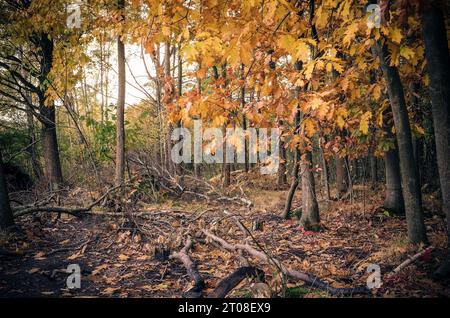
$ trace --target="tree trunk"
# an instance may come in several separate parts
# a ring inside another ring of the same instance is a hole
[[[319,225],[320,221],[319,214],[319,210],[315,190],[315,184],[314,175],[312,171],[312,151],[306,151],[301,161],[302,194],[302,212],[300,221],[300,225],[304,227],[305,230],[311,230],[315,231],[319,230]]]
[[[177,74],[177,94],[179,99],[182,95],[182,84],[183,76],[182,55],[180,51],[180,47],[178,47],[178,53]],[[183,164],[181,163],[179,164],[175,164],[175,171],[177,175],[182,176],[183,174]],[[177,122],[177,128],[181,128],[182,124],[181,120]]]
[[[2,157],[1,148],[0,150],[0,229],[5,230],[14,226],[14,221],[12,211],[10,205],[7,186],[6,179],[4,174]]]
[[[281,188],[287,184],[286,167],[286,151],[284,142],[282,141],[280,136],[279,154],[280,160],[280,162],[278,171],[277,186]]]
[[[297,144],[295,150],[293,173],[293,179],[286,199],[285,208],[282,215],[283,219],[288,219],[291,210],[293,198],[300,181],[300,168],[301,154]],[[299,108],[296,113],[295,124],[296,134],[300,125],[300,118],[301,116]],[[296,91],[297,96],[300,90],[301,89],[297,88]]]
[[[27,147],[27,151],[29,155],[31,163],[31,165],[33,173],[35,179],[38,180],[42,177],[42,169],[38,158],[37,145],[37,141],[34,129],[34,124],[33,115],[29,112],[27,112],[27,120],[28,138],[29,146]]]
[[[411,131],[402,83],[397,68],[389,65],[387,47],[377,43],[374,47],[380,62],[386,82],[395,124],[397,141],[399,152],[401,177],[402,179],[402,187],[407,221],[408,233],[408,237],[411,243],[427,243],[426,229],[424,223],[420,188],[420,184],[416,168],[413,151]]]
[[[437,158],[440,184],[442,196],[442,209],[447,218],[448,242],[448,250],[447,261],[438,269],[437,274],[441,276],[446,276],[450,274],[450,158],[450,69],[449,52],[446,31],[443,12],[436,1],[431,1],[425,5],[422,15],[423,35],[425,46],[425,54],[427,61],[429,77],[429,87],[432,104],[432,110]]]
[[[386,180],[385,189],[385,199],[383,207],[387,210],[396,214],[404,214],[404,203],[401,184],[400,168],[399,165],[398,152],[396,148],[395,148],[388,151],[385,155],[385,176]]]
[[[295,153],[293,171],[293,179],[286,199],[285,208],[282,214],[282,218],[287,219],[289,218],[290,213],[292,205],[292,201],[300,181],[300,174],[301,154],[299,149],[299,145],[295,145]],[[300,105],[297,105],[297,109],[295,119],[295,129],[294,134],[298,134],[300,128],[301,118]],[[302,67],[302,61],[296,61],[295,68],[297,71],[301,71]],[[295,95],[297,100],[299,99],[301,88],[296,86],[295,91]]]
[[[42,105],[40,107],[40,112],[45,118],[45,122],[42,122],[41,135],[43,150],[45,165],[45,174],[46,180],[49,184],[52,190],[57,190],[63,182],[62,172],[61,167],[58,144],[56,128],[55,105],[48,106]]]
[[[223,147],[223,159],[222,169],[223,183],[223,187],[228,187],[231,183],[231,164],[226,162],[226,140],[224,140]],[[226,89],[228,85],[228,83],[226,73],[226,64],[222,65],[222,77],[224,80],[223,88]],[[229,117],[228,117],[227,121],[224,126],[223,128],[224,136],[226,136],[226,128],[228,123]]]
[[[370,161],[370,167],[371,183],[371,187],[372,189],[376,189],[378,184],[378,174],[377,161],[377,157],[374,157],[376,156],[372,154],[369,159]]]
[[[51,70],[53,62],[53,55],[54,45],[52,40],[50,40],[48,35],[42,33],[40,40],[40,46],[42,50],[41,75],[39,79],[41,90],[38,95],[39,99],[39,111],[43,118],[42,119],[41,135],[45,165],[45,175],[51,189],[56,190],[63,181],[59,152],[56,128],[56,124],[55,107],[53,103],[46,105],[46,93],[48,86],[48,76]]]
[[[338,156],[336,156],[336,184],[338,199],[342,198],[348,191],[349,187],[348,180],[348,174],[345,159]]]
[[[166,138],[167,142],[166,153],[166,169],[171,173],[175,172],[175,168],[172,160],[171,159],[171,154],[172,144],[171,137],[173,126],[168,122],[166,127],[167,131],[167,135]],[[167,81],[172,81],[170,60],[171,56],[171,49],[170,42],[167,41],[164,46],[165,47],[164,56],[164,67],[165,79],[166,83],[165,87],[167,87]],[[171,98],[173,97],[172,92],[165,90],[165,94],[170,95],[170,100],[167,100],[166,96],[165,104],[166,110],[168,105],[172,103],[173,99]]]
[[[322,172],[321,174],[322,184],[324,192],[324,198],[329,201],[331,200],[330,190],[329,183],[329,175],[327,163],[322,145],[322,143],[321,139],[319,139],[320,159],[321,157]]]
[[[116,156],[115,179],[116,187],[123,183],[124,179],[125,163],[125,133],[124,122],[125,100],[125,88],[126,84],[125,65],[125,51],[124,44],[118,35],[117,42],[118,70],[118,95],[116,115]],[[117,4],[118,10],[123,10],[125,4],[125,0],[118,0]],[[122,15],[122,21],[124,18],[123,13]]]

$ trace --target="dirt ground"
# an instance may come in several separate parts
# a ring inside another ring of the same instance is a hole
[[[98,212],[80,218],[65,215],[47,214],[21,217],[19,223],[22,232],[12,235],[2,235],[0,241],[0,297],[179,297],[193,285],[181,262],[161,256],[159,251],[169,249],[168,253],[180,250],[186,237],[191,234],[195,241],[194,249],[190,253],[207,285],[204,293],[208,294],[221,280],[240,266],[240,259],[236,253],[223,250],[201,236],[201,229],[207,229],[226,240],[235,243],[244,241],[243,233],[233,220],[238,217],[254,236],[246,241],[256,248],[256,242],[271,256],[281,261],[285,266],[314,274],[335,287],[350,287],[366,285],[368,264],[380,265],[382,286],[364,297],[450,297],[450,281],[433,281],[432,274],[443,257],[446,244],[444,216],[436,214],[435,198],[425,197],[425,213],[428,236],[435,249],[395,275],[388,277],[388,273],[422,247],[410,247],[406,242],[406,223],[404,218],[392,216],[380,208],[382,191],[371,191],[361,185],[354,188],[359,203],[320,200],[322,232],[310,232],[298,227],[296,218],[284,221],[280,217],[286,192],[256,185],[246,195],[254,204],[250,208],[238,202],[206,202],[200,198],[185,201],[169,200],[159,204],[143,205],[127,214]],[[331,297],[327,292],[313,289],[299,281],[288,280],[287,289],[283,289],[277,269],[250,257],[250,264],[263,269],[273,297]],[[81,271],[81,289],[68,289],[66,283],[68,275],[66,269],[69,264],[79,264]],[[254,281],[248,279],[242,282],[229,296],[250,298],[254,293]],[[294,207],[299,206],[300,192],[294,200]]]

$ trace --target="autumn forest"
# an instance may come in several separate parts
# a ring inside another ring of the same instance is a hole
[[[169,298],[450,298],[450,3],[441,0],[15,0],[0,0],[0,298],[46,297]]]

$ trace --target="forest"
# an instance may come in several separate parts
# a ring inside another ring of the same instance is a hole
[[[173,298],[450,298],[450,2],[441,0],[0,0],[0,298],[46,297]]]

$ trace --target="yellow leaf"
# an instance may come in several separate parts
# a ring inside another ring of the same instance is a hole
[[[400,44],[403,37],[400,29],[396,27],[394,27],[394,28],[390,30],[390,36],[392,41],[398,44]]]
[[[305,119],[304,119],[302,123],[302,125],[306,134],[308,137],[312,137],[315,133],[316,132],[315,128],[315,124],[313,120],[309,117]]]
[[[369,126],[369,121],[372,117],[372,113],[370,111],[366,111],[361,117],[360,124],[360,128],[359,128],[362,133],[367,135],[368,134]]]

